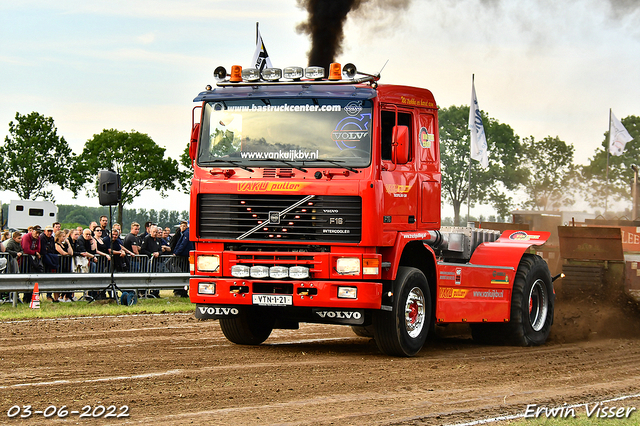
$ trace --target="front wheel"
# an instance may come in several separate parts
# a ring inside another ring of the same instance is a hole
[[[352,331],[359,337],[372,338],[374,337],[373,326],[357,326],[353,325],[355,326],[351,326]]]
[[[228,318],[221,318],[219,321],[221,329],[226,338],[233,343],[245,345],[258,345],[264,342],[272,332],[275,322],[274,318],[267,314],[263,315],[256,308],[250,307],[243,307],[236,316]]]
[[[385,354],[395,356],[412,356],[418,353],[425,343],[430,327],[432,312],[431,296],[427,280],[424,274],[418,269],[410,267],[400,267],[396,279],[393,283],[393,296],[392,311],[376,311],[373,318],[374,338],[379,349]]]
[[[519,264],[513,286],[510,322],[506,324],[507,330],[507,336],[511,344],[525,346],[540,345],[546,342],[549,335],[554,316],[554,292],[549,270],[545,261],[537,255],[525,254]]]

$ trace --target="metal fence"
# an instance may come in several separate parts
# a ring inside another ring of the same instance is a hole
[[[109,273],[113,262],[114,271],[118,273],[160,273],[169,272],[176,273],[189,273],[189,261],[188,257],[168,255],[161,255],[157,257],[152,257],[141,255],[118,257],[109,260],[106,256],[96,255],[94,261],[81,256],[64,256],[54,255],[50,262],[43,261],[43,271],[38,271],[33,265],[29,255],[23,255],[18,258],[13,258],[6,252],[0,254],[0,274],[11,274],[18,273],[22,274],[39,273]]]
[[[103,256],[97,256],[95,262],[88,263],[75,256],[59,256],[54,267],[45,268],[44,272],[36,270],[24,254],[19,260],[14,259],[7,253],[0,253],[0,293],[21,292],[30,292],[38,282],[40,292],[82,292],[90,290],[103,290],[113,282],[120,290],[142,290],[181,289],[188,285],[189,277],[189,261],[188,257],[170,256],[149,257],[144,255],[122,257],[113,260],[114,273],[112,281],[111,261]]]

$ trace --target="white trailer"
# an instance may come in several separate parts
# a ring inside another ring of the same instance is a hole
[[[12,229],[25,230],[30,226],[40,225],[43,228],[57,221],[57,217],[58,209],[54,203],[49,201],[16,200],[12,200],[9,206],[7,227]]]

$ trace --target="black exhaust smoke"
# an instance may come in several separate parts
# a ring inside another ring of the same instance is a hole
[[[335,61],[336,56],[342,53],[342,44],[344,37],[343,28],[349,13],[356,12],[363,18],[369,17],[378,22],[380,16],[388,16],[394,12],[407,10],[412,0],[297,0],[298,7],[308,11],[308,21],[299,24],[296,28],[297,32],[311,35],[311,49],[308,54],[308,66],[321,66],[328,70],[330,63]]]
[[[308,54],[308,66],[321,66],[327,69],[336,56],[342,52],[342,42],[344,37],[343,26],[349,12],[358,8],[361,4],[368,0],[298,0],[298,6],[307,10],[309,15],[308,22],[300,23],[296,28],[298,32],[309,34],[311,37],[312,47]]]

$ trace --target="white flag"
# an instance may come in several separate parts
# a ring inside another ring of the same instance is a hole
[[[254,53],[252,63],[254,67],[260,70],[273,67],[268,54],[265,47],[261,36],[257,28],[257,40],[256,49]]]
[[[615,116],[611,111],[610,129],[609,134],[609,150],[612,155],[617,156],[621,156],[625,148],[626,143],[633,139],[628,132],[624,126]]]
[[[481,115],[477,100],[474,84],[472,80],[472,94],[469,118],[469,129],[471,132],[471,142],[470,147],[472,159],[480,162],[483,168],[488,168],[488,148]]]

